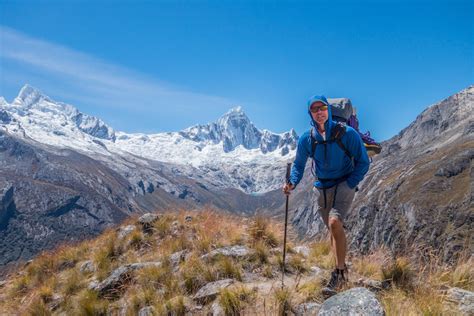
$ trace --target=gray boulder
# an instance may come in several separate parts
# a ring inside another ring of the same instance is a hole
[[[138,223],[142,226],[143,231],[147,233],[151,233],[153,224],[155,222],[159,219],[159,214],[147,213],[143,215],[138,219]]]
[[[357,288],[353,288],[333,296],[325,301],[321,306],[318,315],[323,316],[327,316],[332,315],[336,316],[343,315],[369,315],[377,316],[386,315],[381,304],[377,299],[375,295],[366,288],[359,287]]]
[[[295,307],[294,312],[296,316],[304,316],[317,315],[321,307],[321,304],[313,302],[307,302],[309,303],[304,303],[299,305]]]
[[[216,301],[215,300],[211,306],[210,310],[210,314],[213,316],[225,316],[225,313],[222,307],[217,300]]]
[[[143,263],[136,263],[124,265],[114,270],[106,279],[101,282],[93,281],[89,284],[89,289],[94,290],[98,292],[99,296],[103,296],[107,295],[116,296],[116,295],[122,287],[123,284],[132,276],[132,272],[141,269],[145,267],[154,266],[160,267],[162,262],[145,262]]]
[[[225,288],[234,283],[234,279],[222,279],[224,280],[220,280],[213,282],[209,283],[205,285],[201,288],[198,291],[194,296],[193,299],[199,302],[204,301],[210,300],[214,299],[221,289]]]
[[[388,289],[390,286],[390,282],[386,280],[387,281],[381,281],[369,279],[360,278],[356,283],[360,286],[363,286],[374,292],[378,292],[384,289]]]
[[[155,312],[155,308],[152,306],[146,306],[148,307],[144,307],[139,311],[138,316],[151,316],[155,315],[154,312]]]
[[[170,259],[171,264],[175,267],[177,267],[178,266],[180,262],[184,261],[188,252],[187,250],[181,250],[183,251],[179,251],[172,254],[169,259]]]
[[[294,246],[294,251],[299,254],[303,255],[304,257],[308,257],[310,253],[310,251],[308,247],[306,246],[296,246],[295,248]]]
[[[132,232],[135,230],[135,225],[128,225],[124,227],[122,227],[120,228],[118,234],[118,238],[121,239],[125,238],[127,236]]]
[[[324,271],[320,268],[316,266],[312,266],[311,268],[310,266],[310,272],[314,275],[321,275]]]
[[[212,251],[202,256],[201,255],[201,259],[206,260],[212,259],[217,256],[220,255],[228,256],[232,257],[239,258],[247,256],[250,252],[248,248],[245,246],[238,245],[234,246],[231,246],[219,248]]]
[[[83,262],[80,267],[80,272],[85,274],[88,273],[92,273],[96,271],[96,268],[92,260],[88,260],[84,262]]]
[[[473,292],[459,288],[450,288],[446,294],[446,299],[457,304],[460,312],[464,315],[474,315],[474,292]]]

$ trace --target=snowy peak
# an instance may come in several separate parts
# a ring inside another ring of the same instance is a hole
[[[14,100],[11,107],[3,106],[12,115],[16,115],[21,118],[24,118],[23,125],[39,125],[43,131],[49,125],[55,135],[65,135],[70,133],[71,131],[67,126],[73,125],[81,131],[94,137],[115,141],[115,133],[113,129],[105,124],[103,121],[95,117],[82,113],[72,106],[64,103],[54,101],[39,90],[27,84],[20,90],[18,95]],[[3,104],[0,99],[0,106]],[[46,126],[45,122],[50,122]]]
[[[294,130],[281,134],[276,134],[266,130],[259,130],[250,120],[240,105],[233,108],[222,116],[216,122],[205,125],[197,125],[184,130],[178,133],[183,137],[203,144],[208,143],[217,144],[222,142],[223,150],[227,153],[232,151],[239,146],[243,146],[246,149],[260,149],[262,153],[272,152],[282,147],[282,155],[288,153],[290,149],[294,149],[298,138]]]
[[[240,106],[232,109],[221,117],[217,122],[222,138],[225,153],[231,151],[240,145],[247,149],[253,149],[259,147],[262,134],[252,123]]]
[[[45,95],[39,90],[33,87],[28,84],[25,84],[20,91],[18,95],[14,100],[12,104],[12,105],[17,106],[19,106],[28,107],[32,105],[40,102],[44,100],[50,101],[49,97]]]
[[[72,118],[76,124],[79,129],[85,133],[98,138],[110,140],[114,142],[116,141],[115,131],[100,119],[79,112],[79,113]]]

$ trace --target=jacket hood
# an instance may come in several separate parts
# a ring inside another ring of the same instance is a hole
[[[329,139],[331,135],[330,134],[333,127],[335,123],[332,119],[332,114],[331,107],[327,99],[324,95],[315,95],[310,98],[309,99],[307,103],[307,110],[311,120],[311,125],[315,127],[316,133],[316,137],[320,136],[319,137],[321,141],[322,137],[319,133],[317,129],[317,124],[314,120],[311,114],[310,110],[310,106],[315,102],[319,101],[323,103],[328,106],[328,118],[325,124],[326,135],[326,139]]]

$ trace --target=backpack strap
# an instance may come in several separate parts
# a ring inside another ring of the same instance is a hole
[[[345,135],[346,131],[346,124],[339,122],[333,127],[332,131],[332,135],[330,140],[322,141],[317,141],[317,140],[314,134],[314,127],[312,127],[310,131],[311,149],[311,157],[313,160],[312,167],[312,171],[313,175],[316,175],[315,157],[314,157],[317,145],[320,144],[326,144],[332,142],[336,142],[341,149],[342,149],[353,163],[353,158],[352,156],[343,143],[341,139]]]
[[[315,159],[314,158],[314,156],[318,142],[316,139],[316,138],[313,133],[314,133],[314,128],[312,127],[310,131],[311,149],[311,158]]]
[[[345,153],[352,161],[352,156],[343,143],[341,139],[345,135],[346,131],[346,126],[344,123],[338,122],[334,127],[332,131],[331,141],[335,141],[338,145]]]

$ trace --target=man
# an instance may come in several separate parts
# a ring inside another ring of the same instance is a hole
[[[345,264],[346,248],[346,237],[343,226],[344,218],[349,210],[358,184],[363,179],[369,168],[369,159],[363,143],[358,133],[352,128],[348,126],[343,127],[332,120],[331,109],[327,100],[324,96],[312,96],[308,102],[308,112],[311,118],[312,128],[301,136],[298,142],[296,157],[291,172],[289,183],[285,184],[283,190],[286,195],[295,188],[302,178],[308,157],[313,157],[317,179],[314,183],[314,190],[319,193],[318,202],[318,211],[329,231],[331,236],[331,244],[336,266],[326,287],[323,291],[331,294],[347,281],[347,268]],[[333,137],[337,133],[343,136],[338,141]]]

